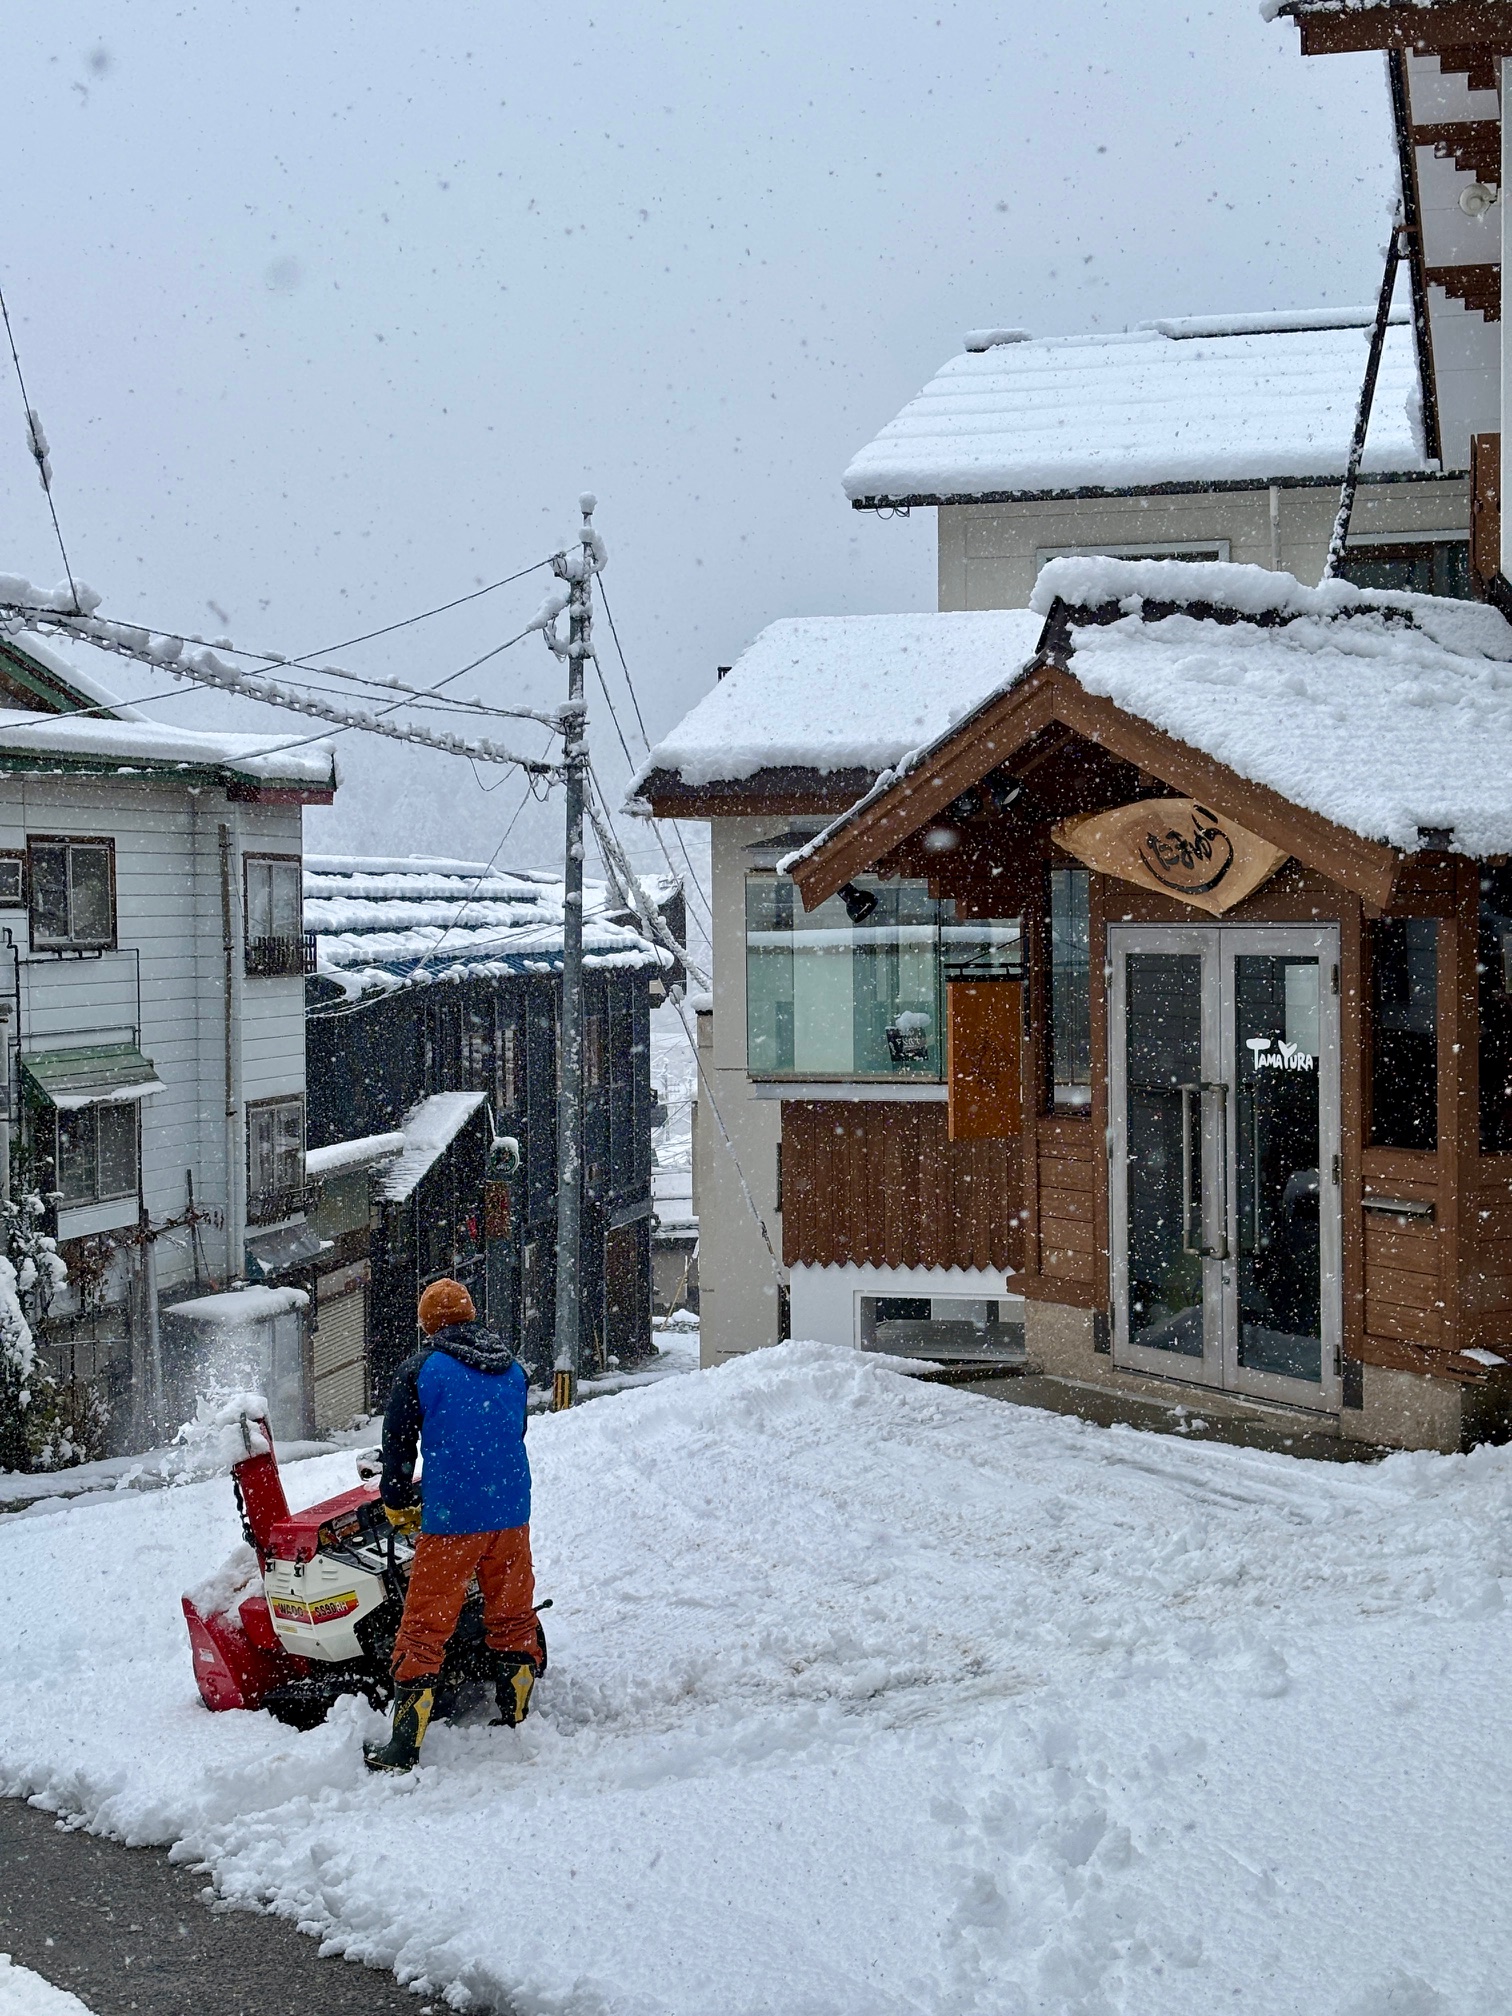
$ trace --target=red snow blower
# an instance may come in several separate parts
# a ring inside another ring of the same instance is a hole
[[[340,1695],[359,1692],[380,1709],[392,1697],[391,1657],[407,1590],[414,1543],[391,1526],[379,1499],[377,1452],[358,1456],[358,1487],[298,1512],[289,1511],[268,1422],[243,1414],[239,1422],[246,1454],[231,1467],[245,1540],[256,1554],[258,1575],[227,1591],[212,1584],[182,1598],[200,1695],[211,1711],[265,1708],[286,1724],[306,1730],[319,1724]],[[479,1592],[472,1586],[448,1649],[434,1713],[451,1713],[467,1684],[491,1677]],[[545,1638],[538,1621],[542,1667],[545,1671]]]

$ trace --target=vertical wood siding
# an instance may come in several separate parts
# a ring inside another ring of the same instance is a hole
[[[1020,1147],[1014,1140],[949,1142],[944,1102],[784,1101],[782,1144],[783,1257],[787,1265],[866,1264],[897,1267],[1018,1268],[1022,1253]]]

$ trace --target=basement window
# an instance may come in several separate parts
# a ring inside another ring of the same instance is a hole
[[[1371,1092],[1370,1145],[1432,1151],[1437,1145],[1437,920],[1411,918],[1378,920],[1369,925],[1371,1028],[1370,1088]]]

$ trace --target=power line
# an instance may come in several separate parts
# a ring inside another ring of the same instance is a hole
[[[123,622],[121,627],[133,629],[176,643],[227,652],[232,656],[252,659],[267,665],[293,670],[306,669],[377,685],[387,683],[381,678],[347,672],[340,668],[313,666],[311,661],[326,651],[342,650],[401,630],[491,593],[551,564],[548,558],[460,597],[337,644],[321,647],[293,656],[238,647],[226,640],[213,641],[202,636],[176,632],[155,626]]]
[[[607,620],[625,681],[635,712],[643,743],[649,756],[650,747],[648,734],[626,658],[606,595],[602,595]],[[674,823],[674,834],[687,871],[688,882],[704,911],[712,948],[713,920],[711,904],[704,894],[680,828]],[[652,820],[652,826],[670,872],[676,874],[661,831],[661,822]],[[635,767],[626,749],[626,758],[633,776]],[[600,670],[600,679],[603,684],[603,676]],[[606,701],[608,695],[605,685]]]
[[[403,734],[384,724],[408,699],[423,705],[439,692],[439,687],[418,689],[392,681],[382,682],[383,691],[398,689],[403,697],[372,715],[336,708],[266,680],[261,673],[245,672],[223,665],[208,646],[190,658],[178,656],[178,639],[167,653],[153,646],[154,633],[81,613],[76,615],[31,604],[2,603],[0,612],[16,616],[24,627],[48,630],[154,666],[186,679],[338,724],[428,744],[455,754],[476,753],[489,762],[518,762],[527,767],[541,768],[491,743],[466,744],[460,739],[417,728]],[[533,709],[501,709],[467,703],[469,712],[489,717],[533,719],[560,732],[559,718]],[[527,630],[440,682],[442,686],[531,633]]]
[[[76,610],[80,607],[79,593],[66,550],[53,498],[47,445],[39,417],[29,398],[11,322],[2,291],[0,291],[0,316],[3,320],[26,416],[28,442],[47,501],[53,527]]]
[[[441,604],[372,631],[326,646],[302,655],[304,659],[332,651],[345,650],[405,628],[478,599],[550,565],[550,555],[546,558],[497,581]]]

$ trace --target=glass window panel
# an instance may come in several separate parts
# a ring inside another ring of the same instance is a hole
[[[1431,919],[1385,919],[1369,925],[1371,976],[1371,1144],[1406,1149],[1434,1149],[1437,1138],[1437,922]]]
[[[941,906],[941,962],[946,980],[1019,978],[1021,970],[1021,928],[1019,919],[956,921],[953,902],[946,900]]]
[[[255,943],[272,935],[269,863],[259,857],[248,857],[246,861],[246,900],[247,904],[246,933],[249,942]]]
[[[269,904],[271,936],[282,939],[293,939],[299,935],[301,924],[301,874],[299,863],[275,860],[267,863],[270,888]]]
[[[32,936],[36,944],[67,943],[69,936],[67,849],[64,843],[34,843],[30,851]]]
[[[1504,866],[1481,874],[1478,947],[1479,1023],[1480,1140],[1483,1153],[1512,1153],[1512,868]]]
[[[1050,1033],[1052,1106],[1077,1110],[1090,1105],[1091,1087],[1089,872],[1082,868],[1053,868],[1050,872]]]
[[[250,1188],[254,1194],[262,1194],[274,1188],[273,1116],[268,1108],[253,1108],[248,1111],[248,1149]]]
[[[1316,1383],[1321,1381],[1320,1152],[1318,1041],[1321,969],[1318,959],[1246,954],[1235,960],[1237,1144],[1237,1278],[1240,1363],[1248,1369]]]
[[[273,1109],[274,1141],[274,1187],[279,1189],[297,1187],[303,1179],[303,1114],[300,1102],[293,1101],[281,1104]]]
[[[96,1108],[98,1143],[98,1195],[102,1198],[124,1197],[135,1193],[137,1186],[138,1109],[135,1102],[103,1103]]]
[[[95,1108],[87,1106],[69,1111],[60,1111],[57,1116],[57,1150],[55,1183],[64,1205],[92,1202],[96,1193],[96,1141]]]
[[[110,862],[110,849],[102,845],[71,845],[69,850],[70,912],[70,936],[73,942],[83,945],[107,944],[113,938]]]
[[[1203,1219],[1201,1125],[1192,1096],[1181,1091],[1201,1080],[1202,958],[1197,953],[1128,954],[1125,1028],[1128,1130],[1127,1235],[1130,1344],[1199,1359],[1204,1351],[1202,1261],[1186,1246],[1200,1244]]]
[[[854,885],[874,906],[856,922],[839,895],[806,912],[786,879],[753,875],[747,881],[747,967],[748,1067],[753,1075],[850,1078],[939,1078],[942,1072],[939,908],[924,884],[864,881]]]

